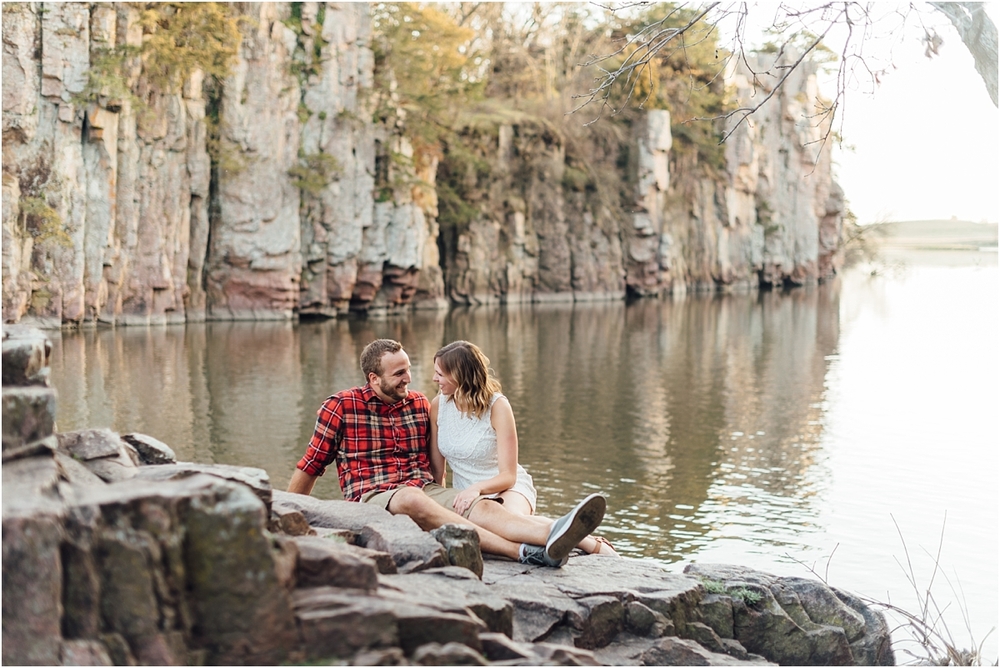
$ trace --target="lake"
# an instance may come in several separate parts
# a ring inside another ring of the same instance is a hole
[[[691,561],[735,563],[782,575],[820,576],[840,588],[917,611],[917,595],[906,577],[911,573],[922,596],[929,584],[957,645],[967,647],[983,639],[998,620],[998,273],[996,252],[911,251],[886,255],[879,264],[855,266],[825,285],[757,294],[703,295],[628,303],[547,304],[416,313],[405,318],[340,320],[296,323],[234,323],[53,333],[52,380],[59,393],[57,425],[60,432],[95,426],[149,434],[172,446],[181,460],[263,467],[276,488],[284,488],[312,432],[317,407],[327,395],[361,382],[358,353],[374,337],[401,340],[413,360],[413,388],[432,395],[433,353],[454,339],[470,339],[486,351],[514,409],[520,438],[520,459],[539,487],[539,512],[554,517],[588,492],[602,491],[610,505],[601,531],[623,555],[656,560],[677,571]],[[317,484],[317,497],[340,497],[333,470]],[[898,663],[907,659],[906,633],[895,632]],[[990,664],[998,657],[995,634],[983,646]]]

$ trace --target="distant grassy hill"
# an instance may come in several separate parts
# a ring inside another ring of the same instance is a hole
[[[922,220],[884,223],[868,226],[872,233],[871,238],[876,239],[882,246],[917,249],[936,249],[973,250],[983,247],[996,247],[998,243],[998,223],[978,223],[954,220]]]

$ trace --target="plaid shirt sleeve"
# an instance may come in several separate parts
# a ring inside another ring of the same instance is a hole
[[[312,476],[319,476],[323,475],[327,466],[335,461],[336,454],[344,435],[344,420],[342,400],[337,396],[330,396],[321,406],[318,411],[315,429],[305,454],[297,464],[297,468]]]

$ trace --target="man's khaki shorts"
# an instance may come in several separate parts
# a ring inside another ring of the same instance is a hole
[[[436,483],[429,483],[422,489],[427,496],[448,510],[454,512],[453,503],[455,498],[461,490],[453,488],[446,488]],[[393,496],[402,486],[385,491],[368,493],[362,496],[361,502],[373,504],[387,510],[390,501]],[[480,502],[484,500],[497,501],[499,500],[481,496],[472,502],[467,510],[462,516],[468,519],[473,508]]]

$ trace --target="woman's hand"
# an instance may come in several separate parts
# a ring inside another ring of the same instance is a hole
[[[460,515],[464,515],[466,511],[470,508],[472,504],[480,495],[479,490],[474,486],[461,491],[455,498],[453,504],[454,511]]]

